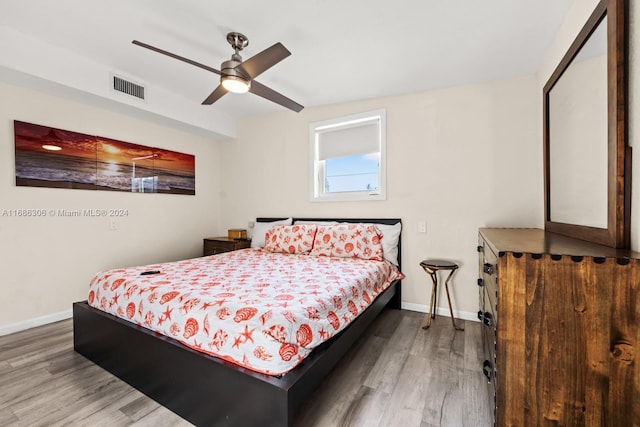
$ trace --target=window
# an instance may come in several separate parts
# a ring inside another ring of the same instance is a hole
[[[379,110],[310,124],[310,200],[315,201],[333,201],[382,200],[386,199],[386,122],[385,110]]]

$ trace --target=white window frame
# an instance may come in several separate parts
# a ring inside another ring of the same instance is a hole
[[[339,201],[363,201],[386,200],[386,109],[377,110],[310,123],[309,128],[309,140],[310,180],[309,184],[310,192],[310,201],[330,202]],[[377,121],[378,125],[380,147],[379,148],[380,157],[378,175],[379,185],[377,190],[371,190],[346,192],[332,193],[324,191],[325,175],[324,160],[319,160],[319,134],[353,127],[360,125],[366,125]]]

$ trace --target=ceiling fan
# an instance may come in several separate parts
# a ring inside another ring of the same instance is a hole
[[[227,36],[227,40],[235,51],[230,60],[222,62],[220,71],[208,66],[136,40],[131,42],[139,46],[190,64],[214,73],[221,76],[219,85],[201,104],[210,105],[218,100],[228,92],[242,93],[250,92],[297,112],[301,111],[304,107],[294,101],[258,82],[254,79],[267,70],[290,55],[290,51],[279,42],[248,59],[243,61],[239,53],[249,44],[248,38],[239,32],[229,32]]]

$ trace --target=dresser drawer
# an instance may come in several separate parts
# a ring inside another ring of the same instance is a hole
[[[493,252],[489,246],[485,244],[479,252],[479,258],[480,279],[482,280],[482,284],[489,299],[494,312],[494,323],[498,322],[497,314],[498,298],[498,256]]]
[[[495,427],[496,413],[496,382],[495,378],[496,372],[492,365],[491,360],[485,360],[483,364],[483,373],[487,381],[487,395],[489,406],[491,413],[491,419],[493,420],[493,424]]]
[[[489,349],[493,353],[493,357],[495,358],[496,332],[495,312],[494,308],[491,304],[491,300],[485,294],[484,303],[482,307],[481,305],[481,310],[478,315],[479,319],[483,325],[483,330],[487,330],[486,331],[490,339],[488,342],[489,344]]]
[[[483,244],[478,246],[479,256],[479,273],[480,280],[479,284],[485,289],[485,296],[488,300],[484,305],[491,308],[492,319],[493,327],[495,328],[498,321],[497,315],[498,293],[498,258],[488,245],[485,244],[482,238],[479,239]]]

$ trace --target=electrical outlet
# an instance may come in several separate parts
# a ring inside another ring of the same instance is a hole
[[[421,233],[426,233],[427,229],[426,231],[427,226],[426,225],[426,221],[419,221],[418,224],[418,231]]]
[[[254,221],[248,221],[248,228],[250,229],[254,228]]]

